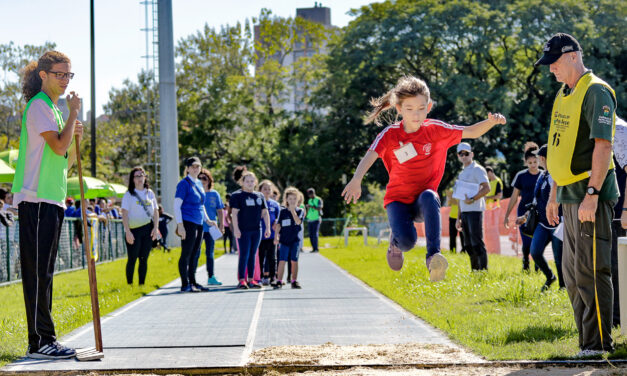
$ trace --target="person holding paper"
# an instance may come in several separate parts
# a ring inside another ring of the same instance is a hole
[[[203,237],[205,245],[206,263],[206,267],[208,275],[208,285],[223,285],[214,275],[214,256],[215,240],[219,239],[224,232],[223,215],[224,205],[218,192],[213,188],[214,182],[211,174],[208,170],[203,168],[198,176],[199,179],[202,183],[204,189],[205,195],[204,207],[207,214],[211,220],[218,223],[218,227],[208,225],[207,223],[203,223]],[[200,255],[200,252],[197,252],[197,259]]]
[[[368,170],[380,156],[389,174],[389,181],[384,199],[384,205],[387,211],[391,230],[390,245],[387,252],[387,261],[391,269],[397,271],[402,268],[404,258],[403,253],[412,249],[416,245],[417,236],[414,221],[425,222],[427,245],[426,265],[430,276],[430,280],[434,282],[444,279],[448,263],[440,251],[441,230],[440,201],[436,190],[443,176],[448,148],[459,143],[462,138],[477,138],[484,134],[497,124],[506,124],[504,115],[489,113],[487,119],[467,127],[451,125],[439,120],[426,118],[433,105],[430,96],[430,92],[425,82],[412,76],[401,77],[396,86],[381,97],[371,100],[373,110],[366,119],[367,123],[374,122],[380,126],[379,118],[386,110],[393,109],[402,117],[402,121],[388,126],[380,132],[359,164],[352,179],[343,190],[342,195],[347,203],[356,202],[361,194],[361,181]]]
[[[462,189],[460,200],[460,210],[461,214],[458,220],[457,228],[462,229],[466,237],[467,250],[470,260],[472,270],[487,270],[488,263],[487,252],[483,238],[483,213],[486,209],[485,199],[484,198],[490,191],[489,179],[486,171],[483,167],[473,160],[474,154],[469,144],[464,142],[457,145],[457,152],[458,158],[464,166],[463,170],[460,174],[456,183],[456,190],[453,197],[460,196],[460,193],[457,188]]]

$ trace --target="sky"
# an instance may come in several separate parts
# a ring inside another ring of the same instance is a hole
[[[48,41],[56,43],[56,49],[68,55],[72,62],[72,71],[76,74],[67,91],[76,91],[83,99],[83,110],[85,114],[91,108],[90,95],[90,0],[60,0],[56,1],[42,0],[0,0],[0,44],[6,44],[12,41],[15,45],[41,45]],[[121,88],[125,79],[136,81],[137,75],[145,66],[146,36],[141,30],[145,25],[145,9],[140,0],[95,0],[96,88],[96,115],[103,114],[102,106],[107,102],[110,88]],[[175,46],[177,41],[203,28],[205,24],[217,28],[226,24],[234,24],[258,16],[262,8],[268,8],[277,16],[294,18],[297,8],[313,7],[316,1],[302,0],[173,0],[173,25]],[[331,8],[331,23],[340,27],[346,26],[353,18],[347,14],[350,10],[376,1],[370,0],[335,0],[321,5]]]

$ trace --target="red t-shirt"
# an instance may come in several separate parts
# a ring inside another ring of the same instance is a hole
[[[423,191],[430,189],[436,192],[444,172],[448,148],[460,143],[464,127],[453,125],[434,119],[426,119],[417,132],[406,133],[402,123],[390,125],[380,132],[369,149],[376,152],[383,161],[389,175],[389,179],[384,200],[384,207],[391,202],[396,201],[408,204],[414,202]],[[399,162],[393,150],[401,148],[401,143],[405,144],[412,143],[417,155],[403,163]]]

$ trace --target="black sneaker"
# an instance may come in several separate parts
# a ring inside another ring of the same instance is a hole
[[[210,291],[210,289],[201,285],[197,283],[194,283],[193,286],[195,288],[199,291],[206,292]]]
[[[298,282],[299,281],[293,281],[291,284],[292,289],[300,289],[302,288]]]
[[[76,350],[66,347],[55,341],[55,342],[42,346],[38,350],[34,351],[29,347],[29,348],[26,354],[27,357],[35,359],[64,359],[71,358],[76,356]]]
[[[542,287],[541,290],[541,292],[544,292],[550,289],[551,286],[557,279],[553,274],[552,278],[548,279]]]
[[[192,292],[192,286],[188,284],[189,285],[181,286],[181,287],[180,291],[183,292]]]

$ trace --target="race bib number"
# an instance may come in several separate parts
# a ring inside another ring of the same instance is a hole
[[[255,201],[252,199],[247,199],[246,201],[246,205],[249,206],[255,206]]]
[[[411,159],[416,156],[417,156],[417,153],[412,143],[408,143],[408,144],[403,145],[398,149],[394,150],[394,153],[401,164]]]
[[[282,227],[286,227],[291,225],[291,220],[289,219],[285,219],[281,221],[281,225]]]

